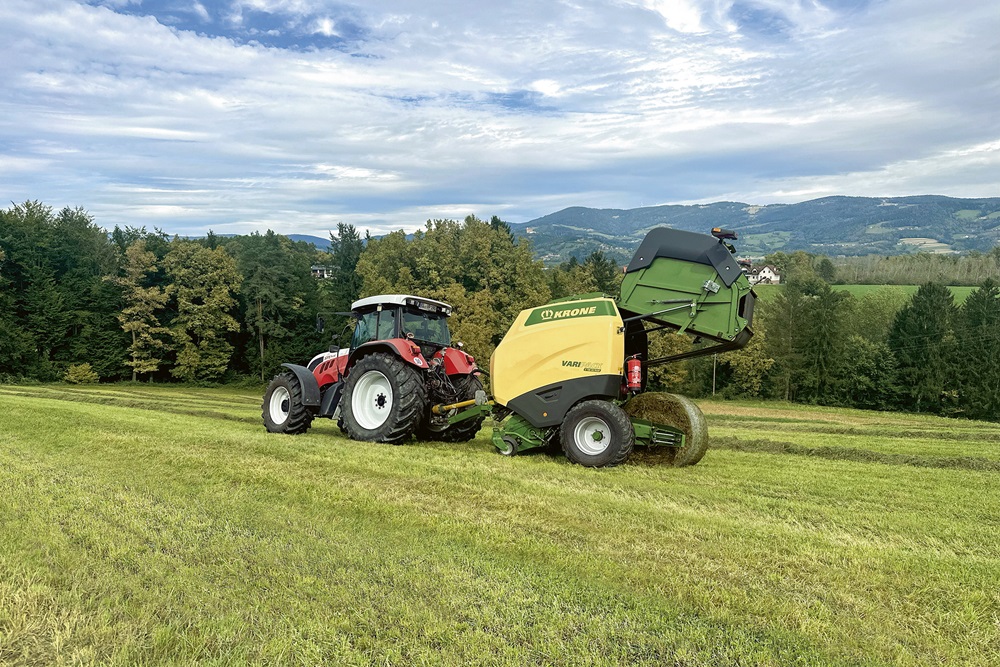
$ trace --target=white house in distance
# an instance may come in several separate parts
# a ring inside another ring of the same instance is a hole
[[[752,285],[761,284],[780,284],[780,275],[775,267],[771,265],[765,265],[751,268],[747,275],[749,281]]]
[[[333,277],[333,271],[332,267],[321,265],[311,265],[311,272],[313,277],[319,279],[327,279]]]

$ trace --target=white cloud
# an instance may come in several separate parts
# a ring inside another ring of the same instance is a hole
[[[230,5],[248,31],[253,11],[285,18],[266,29],[279,39],[292,24],[338,41],[341,50],[293,50],[245,43],[227,22],[206,24],[207,36],[165,26],[149,16],[130,16],[65,0],[7,0],[0,8],[7,39],[0,47],[0,74],[7,83],[0,105],[0,140],[6,199],[84,206],[104,225],[141,223],[146,218],[165,228],[249,230],[267,224],[291,232],[324,231],[345,220],[373,230],[420,226],[426,217],[502,214],[523,221],[571,204],[623,207],[665,202],[739,199],[755,203],[796,200],[819,194],[901,194],[926,193],[1000,195],[995,143],[1000,135],[1000,77],[995,46],[1000,17],[993,7],[968,0],[888,0],[848,13],[814,0],[718,0],[581,0],[559,3],[513,1],[481,6],[462,2],[343,4],[297,0],[241,0]],[[750,29],[777,16],[785,32]],[[192,3],[202,22],[212,18],[202,3]]]

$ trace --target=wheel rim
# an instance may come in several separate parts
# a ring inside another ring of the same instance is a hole
[[[351,405],[355,418],[359,425],[368,430],[373,430],[383,425],[389,417],[393,404],[393,397],[392,388],[387,377],[379,371],[369,371],[360,378],[353,392]]]
[[[272,420],[275,424],[283,424],[287,419],[290,412],[290,393],[286,387],[279,386],[272,392],[269,403],[269,413]]]
[[[578,422],[573,431],[574,442],[581,452],[588,455],[597,455],[603,453],[611,443],[611,431],[609,425],[601,419],[596,417],[585,417]]]

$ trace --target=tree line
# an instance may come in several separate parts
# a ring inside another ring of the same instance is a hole
[[[286,361],[301,363],[339,339],[348,319],[343,315],[358,297],[382,293],[417,293],[444,300],[456,306],[451,329],[472,353],[486,360],[518,310],[579,291],[614,291],[618,266],[600,252],[550,271],[534,258],[529,242],[516,239],[507,224],[499,219],[433,220],[411,237],[399,231],[377,239],[361,236],[352,225],[339,224],[328,253],[272,232],[226,237],[211,233],[194,241],[135,226],[104,231],[83,208],[65,208],[57,212],[34,200],[0,211],[0,381],[51,381],[69,377],[76,380],[136,380],[214,382],[267,379]],[[318,281],[311,272],[319,264],[333,275]],[[317,331],[317,320],[326,322],[325,332]]]
[[[988,252],[971,251],[961,254],[935,254],[923,252],[903,255],[868,255],[836,258],[832,261],[826,258],[833,273],[827,276],[831,282],[842,284],[888,285],[909,285],[933,282],[956,286],[976,286],[987,277],[1000,282],[1000,247],[996,247]],[[792,258],[800,253],[776,253],[765,258],[765,262],[779,265],[797,260]]]
[[[58,212],[40,203],[31,201],[0,211],[0,380],[58,380],[74,367],[78,378],[215,382],[270,373],[282,360],[307,358],[321,344],[313,323],[326,298],[309,271],[317,253],[311,244],[293,242],[272,232],[227,238],[210,235],[194,241],[140,228],[115,228],[109,235],[82,209],[65,208]]]
[[[362,237],[352,225],[339,224],[328,252],[274,233],[186,239],[139,227],[116,228],[108,234],[81,208],[57,211],[33,201],[0,211],[0,381],[77,379],[221,382],[266,380],[286,361],[302,363],[332,343],[346,344],[350,304],[359,297],[383,293],[417,293],[453,304],[452,332],[484,365],[519,310],[577,293],[617,294],[622,268],[600,250],[549,269],[534,257],[530,241],[517,238],[501,219],[430,220],[412,236],[400,231],[378,238]],[[926,281],[911,298],[892,290],[874,290],[858,297],[832,288],[844,270],[826,258],[799,252],[768,257],[783,273],[785,286],[769,300],[758,300],[753,326],[755,335],[746,350],[659,367],[649,375],[654,388],[702,396],[762,397],[830,405],[908,410],[1000,420],[1000,289],[990,277],[959,307],[941,281]],[[657,357],[688,350],[693,343],[685,336],[653,335],[650,354]],[[996,262],[997,251],[948,262]],[[316,280],[310,269],[318,263],[333,273],[328,280]],[[326,323],[325,333],[317,329],[318,318]]]
[[[991,420],[1000,420],[1000,285],[990,277],[983,280],[960,307],[948,287],[938,282],[925,282],[910,298],[893,289],[874,290],[857,297],[836,289],[814,273],[793,273],[783,289],[770,300],[758,300],[753,325],[755,336],[746,349],[718,357],[714,391],[733,397],[762,397],[835,406],[933,413]],[[707,366],[713,361],[701,359],[690,362],[687,376],[679,387],[697,394],[711,393]]]

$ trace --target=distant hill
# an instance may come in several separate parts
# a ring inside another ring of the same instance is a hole
[[[327,251],[330,249],[331,243],[329,237],[325,238],[301,234],[288,234],[288,238],[293,241],[304,241],[310,243],[315,246],[320,250]]]
[[[548,264],[564,261],[575,255],[579,260],[599,248],[621,261],[627,261],[646,232],[655,227],[664,226],[706,233],[714,226],[736,229],[740,237],[736,245],[739,254],[757,256],[780,250],[788,251],[799,250],[831,255],[900,254],[921,251],[936,252],[987,251],[1000,241],[1000,198],[964,199],[926,195],[900,198],[828,197],[799,203],[758,206],[735,202],[721,202],[703,205],[670,205],[623,210],[571,207],[525,223],[510,225],[517,235],[530,238],[538,255]]]

